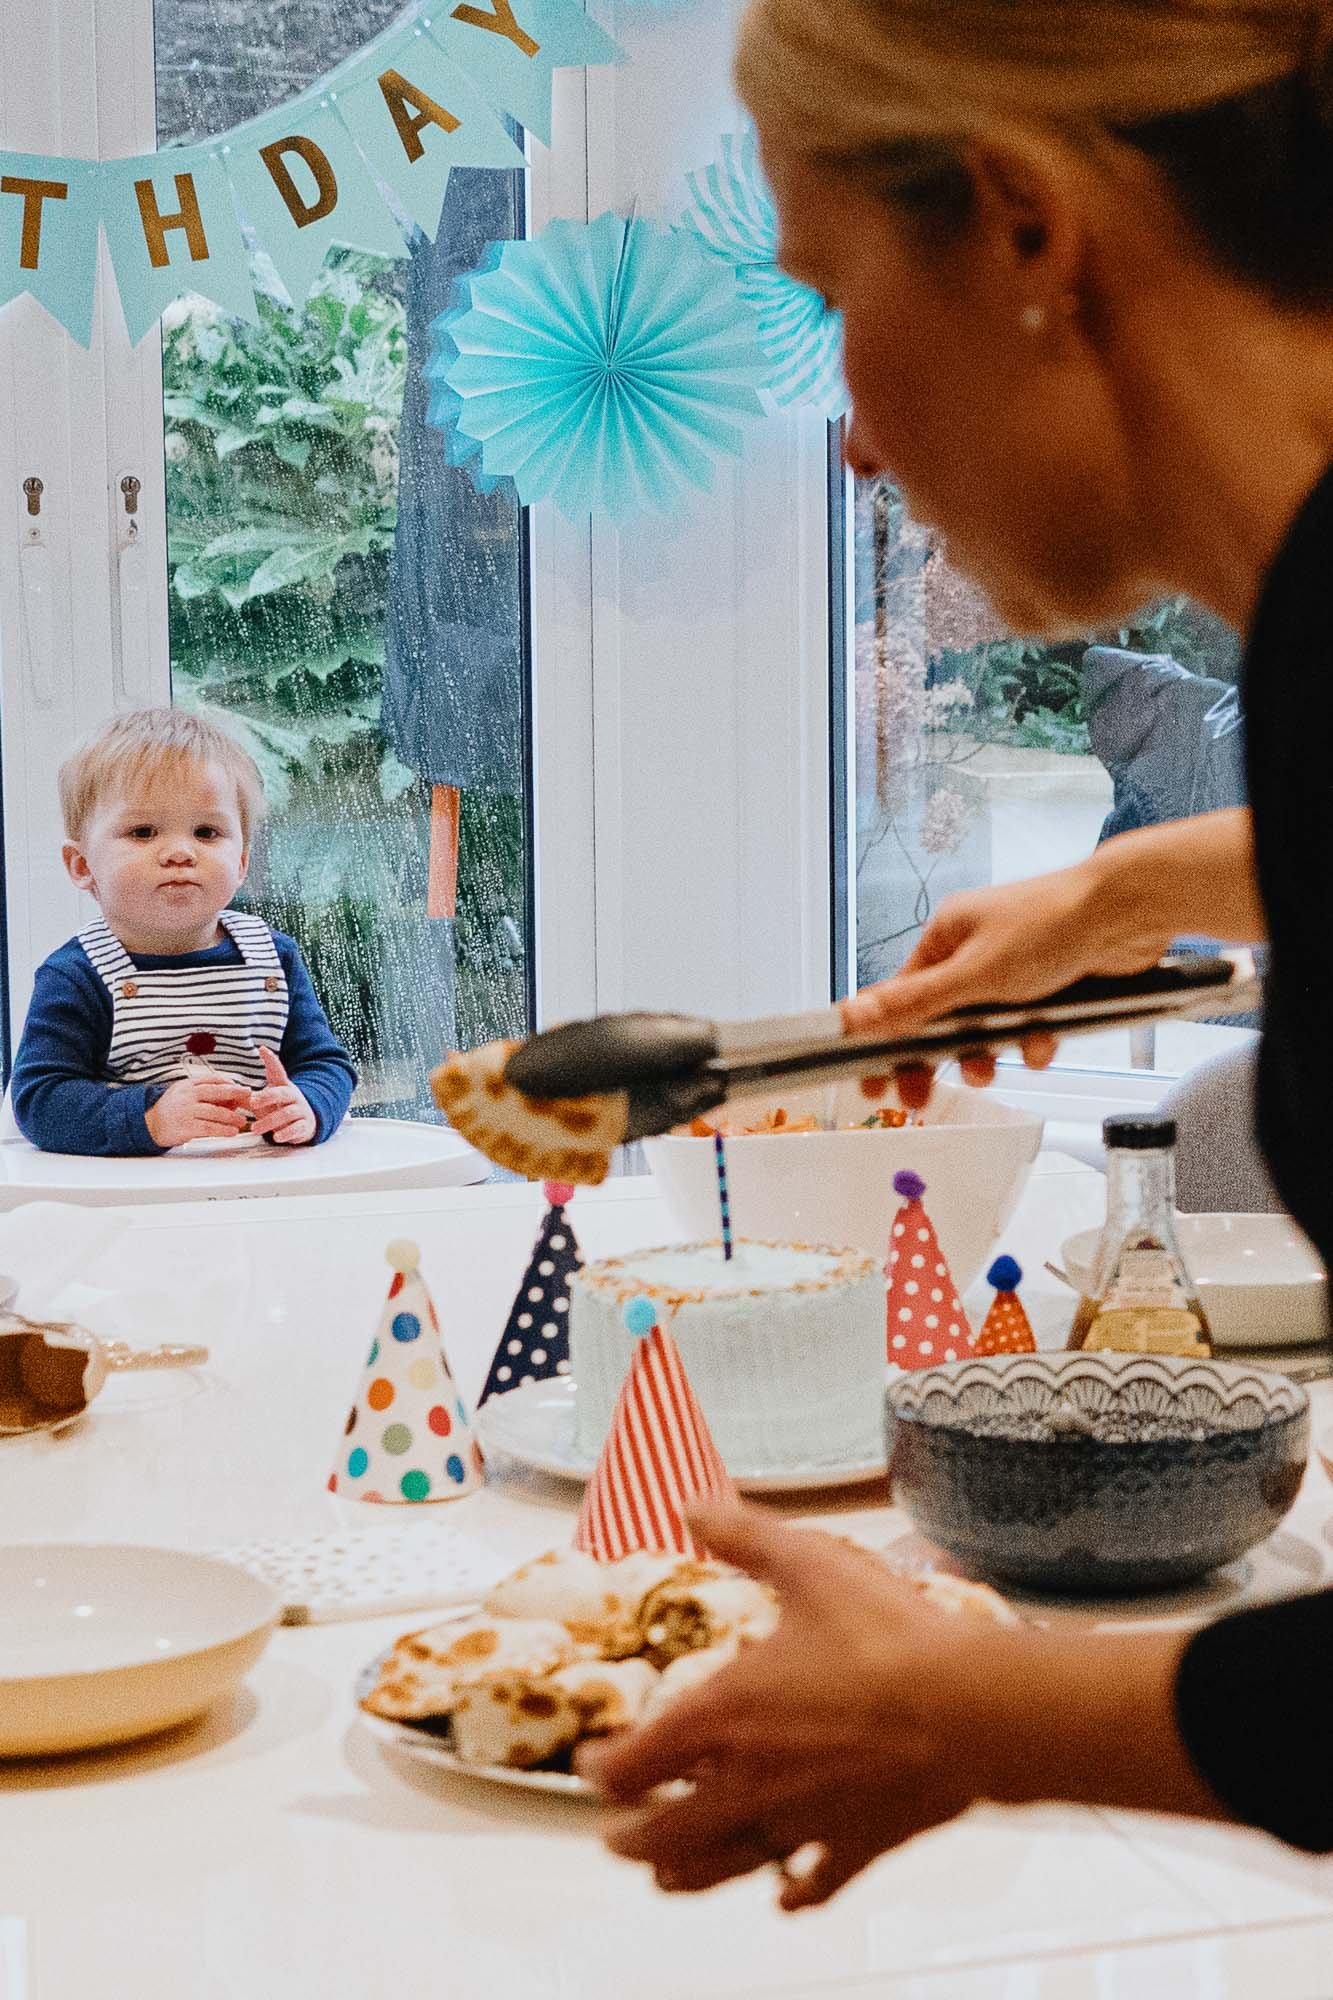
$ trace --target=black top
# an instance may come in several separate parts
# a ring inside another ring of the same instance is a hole
[[[1328,1266],[1333,1260],[1333,1051],[1329,1048],[1333,963],[1333,913],[1328,910],[1333,853],[1333,662],[1329,633],[1333,580],[1333,471],[1330,467],[1302,508],[1268,574],[1246,654],[1244,676],[1249,794],[1254,821],[1258,875],[1272,942],[1259,1070],[1259,1138],[1276,1186]],[[1225,1618],[1196,1635],[1185,1652],[1177,1688],[1178,1716],[1187,1749],[1209,1785],[1234,1814],[1312,1852],[1333,1850],[1333,1591]]]

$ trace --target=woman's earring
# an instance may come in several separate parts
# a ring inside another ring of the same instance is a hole
[[[1019,324],[1026,333],[1037,335],[1044,331],[1047,323],[1047,310],[1042,304],[1032,303],[1023,308],[1019,316]]]

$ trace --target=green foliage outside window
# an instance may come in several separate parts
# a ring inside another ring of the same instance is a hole
[[[429,789],[388,748],[379,727],[386,599],[397,506],[398,436],[408,361],[400,265],[362,252],[335,252],[302,311],[292,311],[257,273],[258,325],[236,322],[197,298],[167,312],[163,337],[174,699],[225,722],[253,754],[264,780],[272,815],[249,890],[254,907],[300,940],[327,1008],[366,1071],[372,1106],[424,1109],[424,1060],[451,1038],[469,1042],[521,1028],[524,1015],[523,944],[511,913],[523,911],[523,822],[518,800],[463,798],[458,918],[452,942],[436,939],[440,963],[422,966]],[[419,1020],[453,978],[456,958],[455,1020]]]

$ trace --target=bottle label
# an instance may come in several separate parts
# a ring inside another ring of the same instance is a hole
[[[1107,1350],[1138,1353],[1207,1357],[1212,1350],[1203,1335],[1202,1322],[1195,1313],[1181,1307],[1141,1306],[1117,1298],[1117,1303],[1104,1305],[1092,1320],[1083,1343],[1085,1351]]]

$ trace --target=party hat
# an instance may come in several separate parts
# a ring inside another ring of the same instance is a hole
[[[735,1499],[736,1493],[687,1378],[675,1341],[658,1322],[653,1300],[642,1296],[631,1299],[624,1309],[624,1324],[639,1337],[596,1468],[586,1490],[574,1538],[575,1546],[601,1561],[613,1561],[644,1549],[698,1557],[702,1552],[684,1520],[684,1507],[696,1498]]]
[[[583,1262],[565,1207],[575,1190],[571,1184],[547,1180],[543,1189],[549,1205],[526,1271],[492,1362],[478,1406],[492,1396],[531,1382],[569,1374],[568,1314],[570,1281]]]
[[[973,1352],[980,1356],[1036,1351],[1035,1336],[1015,1289],[1022,1279],[1022,1270],[1012,1257],[1003,1254],[993,1262],[987,1273],[987,1279],[997,1292],[975,1341]]]
[[[457,1392],[442,1345],[438,1316],[419,1268],[418,1245],[401,1239],[390,1244],[385,1253],[394,1274],[328,1486],[343,1498],[395,1503],[449,1500],[475,1490],[484,1482],[484,1465],[465,1404]]]
[[[887,1266],[887,1332],[888,1360],[907,1370],[965,1358],[972,1352],[972,1334],[958,1293],[929,1217],[921,1205],[926,1183],[911,1170],[902,1170],[894,1175],[893,1187],[904,1199],[892,1226]]]

